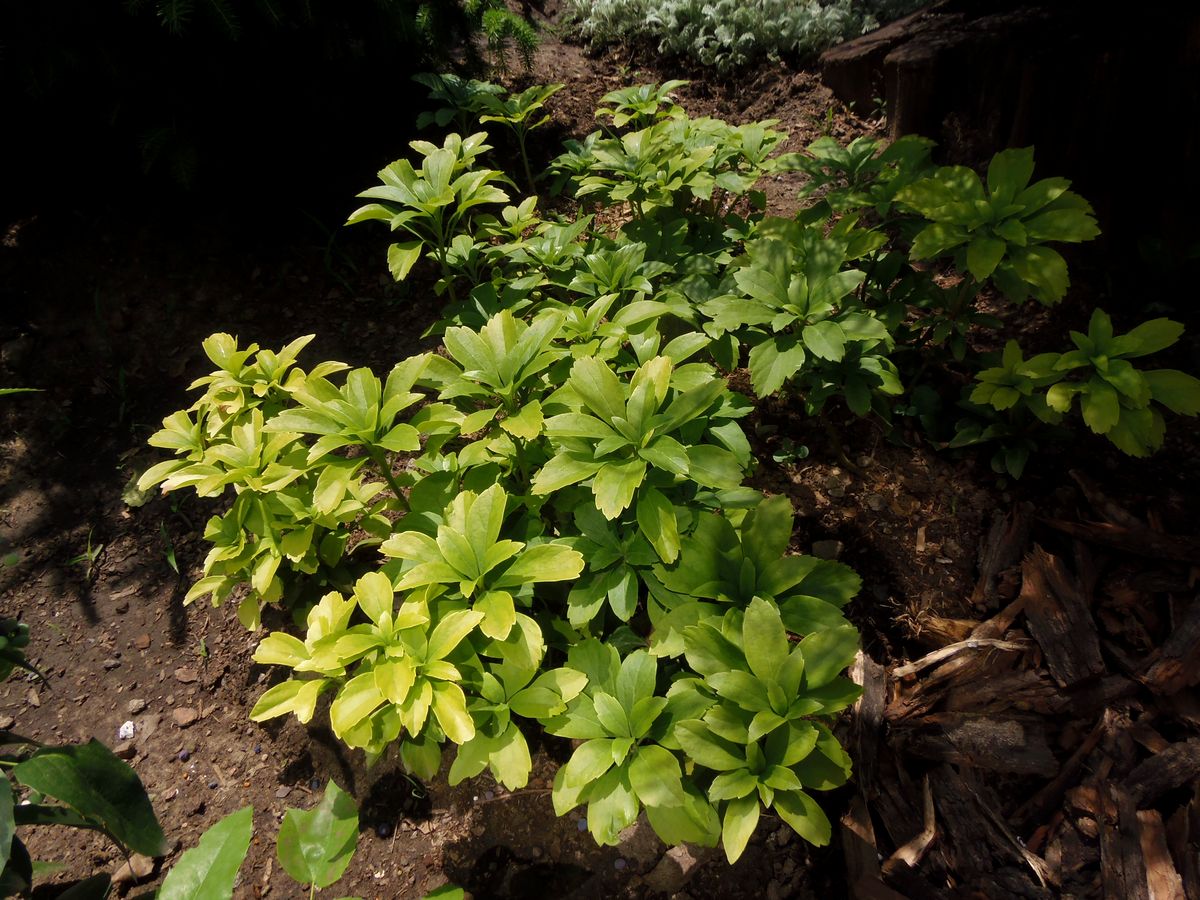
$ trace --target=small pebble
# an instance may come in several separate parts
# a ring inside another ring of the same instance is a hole
[[[587,824],[586,820],[581,818],[577,820],[577,827],[578,831],[583,832],[587,830]]]
[[[619,871],[625,869],[628,865],[627,861],[623,858],[617,858],[614,862],[614,868]]]
[[[144,711],[147,706],[147,700],[136,698],[129,701],[127,705],[127,708],[130,714],[136,715]]]
[[[208,787],[211,789],[215,789],[219,786],[219,782],[215,779],[208,781]]]
[[[183,762],[187,762],[190,758],[190,752],[186,749],[179,752],[178,757],[179,761]]]
[[[129,741],[134,737],[135,729],[134,721],[126,721],[119,726],[118,733],[118,740],[123,741]]]
[[[484,792],[484,798],[486,801],[490,801],[494,800],[495,796],[494,792],[490,790]]]
[[[108,658],[102,663],[104,670],[112,670],[120,666],[121,664],[120,660],[113,658]]]
[[[257,754],[261,753],[261,745],[259,744],[255,744],[253,748],[253,753]]]
[[[317,790],[321,788],[321,784],[319,779],[314,777],[310,781],[309,786],[311,790]]]
[[[387,821],[376,824],[375,831],[378,837],[382,839],[388,839],[393,833],[393,826],[391,822],[385,822]]]

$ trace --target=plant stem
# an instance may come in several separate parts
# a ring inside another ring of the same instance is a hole
[[[536,195],[537,191],[528,156],[526,149],[525,134],[524,130],[520,129],[514,129],[517,139],[520,153],[527,181],[531,194]]]
[[[409,509],[407,501],[399,485],[393,477],[386,455],[385,451],[377,447],[368,447],[368,455],[376,465],[388,485],[405,511]]]

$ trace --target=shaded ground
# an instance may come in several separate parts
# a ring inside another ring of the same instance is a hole
[[[181,604],[206,552],[200,533],[212,507],[179,495],[129,508],[121,498],[126,485],[156,456],[143,443],[164,415],[184,405],[186,384],[209,369],[199,341],[221,330],[270,347],[315,332],[306,356],[384,369],[416,349],[438,306],[426,284],[394,285],[384,270],[380,236],[335,230],[336,222],[303,224],[282,235],[222,217],[182,223],[137,212],[54,208],[9,225],[0,254],[0,384],[38,386],[44,393],[7,399],[0,419],[0,613],[25,617],[33,629],[32,657],[51,681],[49,689],[15,677],[0,687],[0,715],[20,721],[22,731],[46,741],[100,739],[114,746],[121,723],[134,722],[135,740],[121,747],[149,790],[169,840],[186,849],[214,821],[249,802],[255,809],[256,837],[236,895],[292,897],[300,891],[273,866],[273,838],[285,807],[311,805],[327,778],[337,779],[361,803],[363,830],[358,854],[337,893],[410,899],[450,879],[481,897],[649,897],[668,882],[658,843],[642,833],[620,848],[597,849],[575,813],[556,820],[546,794],[566,744],[552,740],[538,753],[529,789],[511,796],[484,777],[451,791],[443,780],[419,786],[386,762],[368,773],[321,727],[247,721],[268,674],[249,659],[256,642],[227,610]],[[1064,468],[1074,464],[1138,507],[1184,525],[1199,473],[1187,431],[1150,464],[1117,459],[1101,441],[1084,440],[1015,486],[1001,482],[983,465],[936,454],[918,441],[894,445],[871,423],[832,423],[848,458],[841,459],[827,432],[784,408],[766,404],[758,415],[759,487],[790,495],[799,516],[795,547],[836,553],[864,575],[864,590],[853,611],[870,657],[887,665],[944,642],[932,622],[983,617],[970,598],[976,579],[976,551],[995,513],[1026,497],[1045,512],[1078,503]],[[770,117],[792,136],[784,150],[798,150],[825,132],[845,140],[878,124],[846,113],[811,74],[770,65],[731,86],[695,82],[680,92],[688,111],[741,121]],[[847,893],[841,847],[811,850],[776,819],[766,817],[744,858],[731,868],[720,858],[703,864],[679,898],[834,897]],[[533,150],[548,158],[562,137],[587,133],[598,97],[618,86],[672,77],[617,54],[598,58],[548,39],[531,79],[568,84],[551,102],[554,126]],[[67,862],[64,878],[118,868],[119,856],[102,842],[46,831],[28,840],[35,857]],[[787,209],[797,184],[780,178],[767,186],[773,209]],[[812,450],[805,460],[774,462],[783,436]],[[848,788],[829,797],[831,818],[841,815],[852,796]]]

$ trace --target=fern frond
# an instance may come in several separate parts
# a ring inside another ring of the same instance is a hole
[[[228,0],[208,0],[211,8],[221,22],[226,32],[230,38],[235,40],[241,35],[241,23]]]
[[[193,0],[158,0],[157,11],[159,18],[172,34],[180,34],[191,18],[194,7]]]

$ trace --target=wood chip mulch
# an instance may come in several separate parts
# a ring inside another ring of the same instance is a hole
[[[865,690],[851,717],[848,739],[858,762],[857,791],[840,826],[851,894],[858,900],[959,898],[1121,898],[1125,900],[1193,900],[1200,897],[1200,594],[1200,535],[1166,534],[1158,516],[1134,516],[1077,473],[1073,476],[1087,504],[1075,521],[1040,516],[1029,503],[998,515],[981,548],[974,599],[987,618],[927,621],[941,646],[922,658],[881,665],[862,655],[852,673]]]

